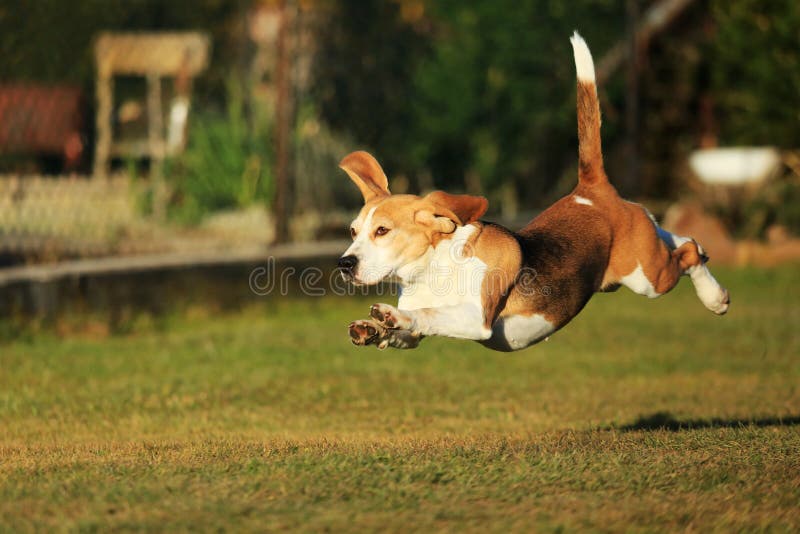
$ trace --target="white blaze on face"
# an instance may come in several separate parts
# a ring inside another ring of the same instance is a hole
[[[355,256],[358,261],[354,274],[354,281],[359,284],[376,284],[391,274],[394,269],[395,254],[391,247],[377,245],[371,237],[373,231],[372,220],[376,208],[372,207],[358,230],[356,238],[352,244],[342,256]]]

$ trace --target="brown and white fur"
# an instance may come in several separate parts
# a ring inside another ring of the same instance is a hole
[[[374,304],[370,311],[371,319],[352,322],[349,328],[353,344],[413,349],[423,337],[434,335],[474,340],[498,351],[520,350],[546,338],[576,316],[595,292],[616,290],[621,284],[639,294],[653,298],[670,291],[684,274],[689,276],[702,303],[715,314],[725,314],[729,305],[729,296],[707,269],[705,251],[693,240],[663,231],[644,207],[621,199],[604,172],[600,134],[600,112],[592,57],[584,40],[577,33],[571,38],[577,71],[577,108],[579,143],[579,182],[574,191],[547,209],[517,233],[479,219],[487,209],[486,198],[434,192],[424,197],[412,195],[390,195],[387,178],[377,161],[364,151],[345,156],[340,165],[360,189],[366,203],[350,227],[354,242],[338,261],[342,276],[356,284],[374,284],[390,278],[399,282],[402,292],[397,306]]]

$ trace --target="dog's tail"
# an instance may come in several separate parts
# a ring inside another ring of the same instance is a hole
[[[595,77],[595,71],[592,57],[586,42],[576,31],[570,39],[573,48],[577,74],[577,114],[579,145],[579,181],[588,184],[607,181],[603,166],[600,131],[601,119]]]

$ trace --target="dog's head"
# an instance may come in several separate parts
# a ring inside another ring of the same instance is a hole
[[[396,273],[403,267],[420,259],[434,246],[454,233],[457,227],[472,223],[485,213],[488,203],[485,198],[467,195],[453,195],[439,191],[431,193],[424,197],[413,195],[392,195],[389,191],[387,178],[378,162],[368,152],[358,151],[347,155],[340,163],[340,167],[346,172],[362,193],[364,200],[364,206],[349,228],[354,242],[338,261],[339,270],[345,278],[357,284],[375,284]]]

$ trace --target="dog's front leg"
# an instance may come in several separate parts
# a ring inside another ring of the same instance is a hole
[[[359,320],[349,324],[349,331],[352,343],[359,346],[376,345],[378,349],[384,349],[388,347],[403,349],[409,349],[416,348],[421,340],[423,336],[414,334],[410,331],[393,328],[388,328],[384,325],[374,320]]]
[[[424,308],[412,310],[399,310],[393,306],[386,304],[374,304],[371,308],[370,314],[379,324],[389,329],[398,329],[410,332],[415,335],[424,336],[436,335],[469,340],[486,340],[492,336],[492,329],[485,326],[483,311],[479,306],[469,303],[445,306],[438,308]]]

